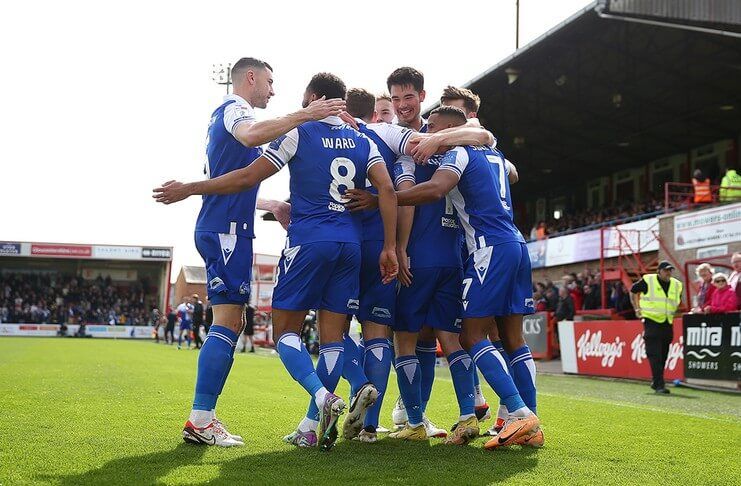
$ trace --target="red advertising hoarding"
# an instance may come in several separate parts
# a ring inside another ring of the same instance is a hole
[[[74,245],[52,244],[32,244],[31,249],[31,254],[35,256],[45,256],[68,257],[73,258],[88,257],[92,257],[92,246],[86,245]]]
[[[588,321],[576,322],[564,321],[559,323],[559,337],[563,370],[568,373],[651,380],[651,373],[645,350],[645,344],[643,338],[643,325],[640,320],[630,321]],[[670,347],[664,375],[665,380],[684,379],[683,332],[681,319],[676,319],[673,325],[674,339]]]

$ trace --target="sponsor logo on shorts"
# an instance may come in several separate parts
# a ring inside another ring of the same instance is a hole
[[[377,307],[373,307],[371,314],[376,317],[387,318],[391,318],[391,313],[388,309],[384,308]]]
[[[525,307],[534,307],[534,302],[533,298],[526,298],[524,302]]]
[[[250,292],[250,283],[248,282],[242,282],[242,283],[239,288],[239,293],[243,295],[248,295]]]
[[[225,287],[223,280],[218,277],[216,277],[209,281],[209,288],[213,290],[219,288],[217,287],[223,286]]]
[[[357,299],[349,299],[347,303],[347,305],[348,309],[357,310],[359,309],[359,300]]]

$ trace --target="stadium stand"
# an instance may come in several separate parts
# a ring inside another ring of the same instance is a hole
[[[149,324],[151,310],[157,306],[158,289],[145,279],[128,283],[113,282],[110,277],[104,278],[100,276],[93,280],[87,280],[73,275],[60,273],[1,273],[0,278],[0,323],[44,323],[136,325],[145,325]]]

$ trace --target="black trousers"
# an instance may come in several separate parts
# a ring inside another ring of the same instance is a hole
[[[203,341],[200,336],[200,329],[202,325],[203,324],[194,324],[193,329],[195,345],[197,349],[201,348],[203,344]]]
[[[165,332],[165,342],[171,345],[174,341],[174,323],[172,326],[168,324],[166,327]]]
[[[670,345],[673,339],[673,328],[671,324],[666,322],[658,323],[649,319],[643,319],[644,327],[644,338],[646,353],[651,368],[652,378],[651,388],[658,389],[665,387],[664,374],[664,369],[668,356]]]

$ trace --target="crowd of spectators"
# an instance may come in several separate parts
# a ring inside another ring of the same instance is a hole
[[[741,276],[741,253],[734,253],[731,259],[732,270],[730,275],[717,271],[708,263],[703,263],[698,266],[695,271],[697,278],[697,294],[693,303],[692,312],[697,313],[720,313],[741,310],[741,284],[739,284],[739,276]]]
[[[566,212],[557,219],[553,218],[535,223],[529,232],[522,233],[529,235],[529,240],[536,240],[579,229],[594,229],[617,222],[645,214],[651,214],[664,209],[664,201],[651,197],[641,203],[629,202],[599,209],[570,212]]]
[[[134,282],[121,283],[112,281],[110,277],[86,280],[78,276],[56,273],[23,273],[1,272],[0,277],[0,322],[21,323],[85,324],[149,325],[151,309],[156,306],[156,291],[152,291],[149,283],[146,279]]]
[[[535,283],[534,288],[534,304],[537,312],[546,311],[554,312],[558,320],[572,320],[577,310],[593,310],[602,308],[601,295],[601,280],[599,272],[592,272],[588,270],[584,272],[566,274],[557,284],[548,279]],[[623,318],[630,319],[635,317],[628,290],[622,282],[610,282],[607,288],[607,307],[612,309]]]

